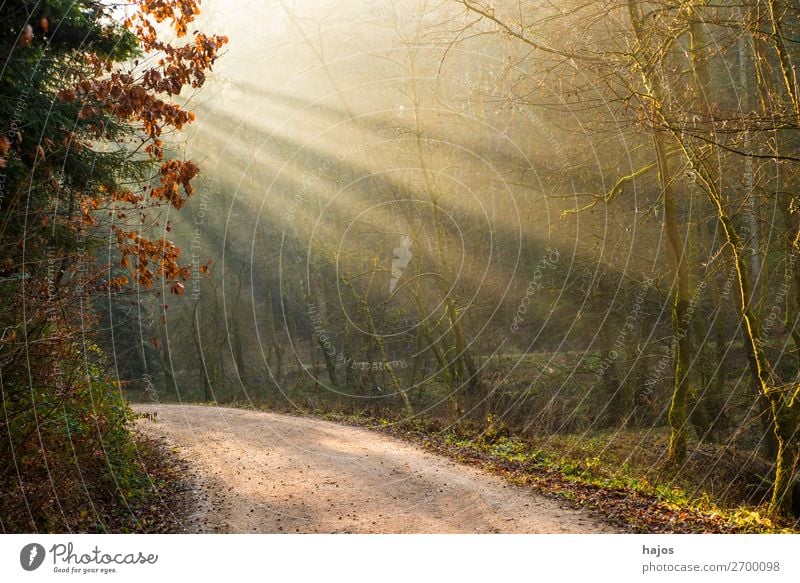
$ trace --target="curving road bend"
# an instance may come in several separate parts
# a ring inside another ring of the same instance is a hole
[[[184,525],[189,532],[268,533],[588,533],[614,532],[612,528],[582,511],[564,507],[559,502],[511,484],[501,478],[427,452],[415,446],[376,432],[314,419],[218,407],[175,405],[138,405],[133,408],[142,413],[157,412],[156,420],[142,419],[137,422],[141,432],[165,440],[189,462],[198,508]]]

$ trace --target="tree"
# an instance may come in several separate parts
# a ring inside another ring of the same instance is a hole
[[[186,44],[167,43],[157,32],[158,23],[165,24],[177,40],[185,36],[198,11],[198,1],[134,0],[123,24],[105,3],[90,0],[34,2],[18,0],[4,3],[0,24],[0,49],[9,57],[0,77],[0,166],[3,194],[0,210],[0,263],[2,267],[0,370],[4,414],[0,429],[7,437],[0,448],[3,498],[0,513],[4,530],[52,528],[59,515],[71,519],[80,487],[68,467],[79,462],[84,479],[106,496],[116,474],[122,477],[133,475],[127,426],[131,418],[96,341],[96,318],[92,306],[94,299],[126,290],[131,274],[136,287],[151,288],[158,282],[162,291],[181,294],[190,269],[180,263],[180,250],[165,237],[170,225],[159,224],[159,209],[166,204],[178,209],[194,191],[191,182],[200,169],[192,162],[168,156],[167,136],[193,120],[193,114],[174,102],[184,87],[200,88],[226,39],[195,32]]]

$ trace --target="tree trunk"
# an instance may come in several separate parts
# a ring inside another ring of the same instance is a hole
[[[203,398],[205,403],[212,402],[212,392],[208,372],[204,355],[202,348],[202,343],[200,335],[199,308],[201,302],[197,301],[194,308],[194,313],[193,332],[192,336],[199,361],[202,366],[201,373],[203,385]]]
[[[773,410],[775,418],[775,433],[777,441],[777,456],[773,491],[769,509],[776,515],[789,516],[792,514],[794,479],[798,461],[798,452],[796,442],[796,436],[798,429],[798,413],[800,409],[797,400],[793,399],[791,403],[785,403],[782,399],[773,401]]]
[[[676,196],[673,183],[674,178],[670,171],[664,137],[656,131],[654,140],[660,183],[664,199],[664,225],[675,268],[675,289],[672,310],[672,320],[674,359],[674,387],[668,417],[671,433],[668,452],[669,461],[676,464],[682,464],[686,458],[687,440],[687,395],[694,393],[690,371],[693,351],[691,339],[690,284],[689,270],[684,241],[681,235]]]

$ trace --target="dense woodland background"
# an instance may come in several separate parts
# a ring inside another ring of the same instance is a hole
[[[363,415],[510,445],[522,440],[582,471],[597,467],[608,476],[685,490],[687,500],[706,498],[725,507],[759,507],[766,516],[799,516],[798,431],[800,424],[800,213],[798,208],[800,8],[787,1],[702,2],[390,0],[309,3],[253,1],[236,4],[236,10],[209,1],[194,26],[230,37],[224,57],[204,76],[222,41],[174,85],[150,83],[197,118],[178,136],[165,131],[192,121],[187,117],[120,116],[110,99],[103,129],[83,151],[60,147],[61,133],[94,131],[64,93],[75,83],[65,56],[34,67],[54,39],[64,39],[62,51],[97,52],[129,68],[134,49],[123,32],[87,43],[83,28],[70,41],[37,25],[69,4],[17,2],[2,7],[2,52],[13,56],[3,73],[4,186],[2,236],[3,338],[0,353],[5,413],[0,459],[4,466],[3,529],[31,528],[10,504],[34,498],[41,506],[27,515],[40,528],[54,511],[56,484],[32,487],[30,475],[53,475],[47,451],[62,451],[76,417],[92,417],[85,435],[103,441],[105,420],[129,416],[96,407],[126,407],[120,398],[149,402],[202,402]],[[45,294],[51,310],[60,310],[76,335],[53,348],[53,331],[36,326],[27,303]],[[93,257],[91,295],[80,287],[82,256]],[[86,12],[75,21],[94,35],[108,22]],[[40,143],[49,168],[62,167],[53,185],[36,153]],[[81,203],[90,205],[78,231],[67,228]],[[116,446],[103,442],[96,464],[113,459]],[[35,437],[40,423],[52,423],[53,441]],[[13,139],[22,118],[32,141]],[[142,2],[158,18],[167,2]],[[164,139],[143,159],[136,148]],[[40,74],[31,90],[23,81],[32,68]],[[53,404],[55,415],[40,419],[42,403]],[[96,81],[110,73],[90,70],[81,74]],[[31,41],[21,44],[27,22],[33,23]],[[75,242],[78,236],[93,242],[85,252]],[[63,463],[85,469],[81,457]],[[164,47],[144,44],[144,54]]]

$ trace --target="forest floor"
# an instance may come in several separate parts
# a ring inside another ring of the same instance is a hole
[[[195,505],[183,524],[183,532],[290,533],[596,533],[620,531],[589,511],[573,508],[562,500],[546,497],[475,467],[467,466],[387,434],[317,419],[219,407],[180,405],[135,405],[140,414],[157,413],[155,418],[141,418],[137,428],[149,437],[163,441],[186,462],[186,478],[194,492]]]

